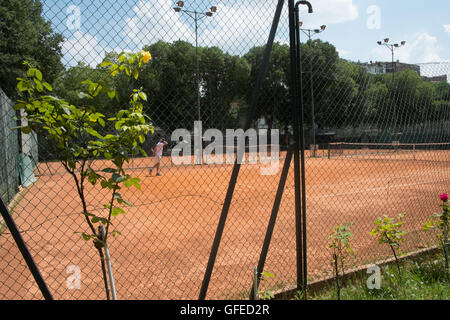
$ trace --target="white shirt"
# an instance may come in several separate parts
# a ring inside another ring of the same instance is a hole
[[[160,142],[156,145],[155,150],[155,155],[158,156],[162,156],[163,151],[164,143]]]

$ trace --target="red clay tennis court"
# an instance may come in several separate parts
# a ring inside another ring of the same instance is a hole
[[[122,191],[122,196],[135,205],[113,220],[114,226],[122,235],[110,239],[110,249],[118,299],[197,299],[232,170],[233,165],[211,165],[169,166],[170,158],[165,158],[161,177],[149,176],[148,170],[154,159],[134,159],[130,166],[130,174],[140,177],[142,190],[130,188]],[[428,217],[439,210],[439,194],[448,191],[450,150],[428,151],[422,156],[416,152],[416,160],[410,160],[410,153],[396,153],[382,159],[366,159],[360,156],[330,157],[306,158],[308,273],[310,279],[317,279],[331,272],[327,237],[334,226],[346,222],[353,222],[353,246],[358,252],[353,264],[358,265],[390,256],[389,250],[378,246],[369,233],[376,218],[386,213],[391,216],[406,212],[405,227],[409,233],[402,247],[406,252],[427,246],[433,237],[421,231],[421,227]],[[39,163],[37,182],[20,193],[12,210],[18,226],[55,299],[105,299],[97,252],[90,242],[83,241],[79,233],[87,230],[79,201],[70,176],[56,163]],[[247,298],[252,283],[253,267],[257,264],[278,184],[283,163],[281,158],[279,174],[268,176],[260,175],[260,164],[243,164],[241,169],[212,276],[207,298]],[[275,280],[263,284],[272,288],[282,288],[296,284],[293,164],[289,173],[265,268],[275,275]],[[10,255],[17,251],[7,232],[0,236],[1,275],[10,274],[8,278],[0,279],[2,294],[6,299],[35,299],[41,296],[24,263]],[[88,185],[89,211],[100,213],[106,200],[100,189]],[[71,275],[67,268],[74,265],[81,271],[81,288],[68,290],[67,282]],[[107,164],[98,162],[99,167]]]

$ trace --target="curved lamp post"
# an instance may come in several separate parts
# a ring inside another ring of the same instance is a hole
[[[306,231],[306,194],[304,144],[304,128],[303,124],[304,116],[302,85],[301,45],[300,39],[299,20],[299,5],[306,5],[308,8],[308,13],[312,13],[313,9],[311,3],[307,1],[297,1],[294,5],[294,0],[289,0],[289,15],[290,37],[290,48],[292,87],[292,93],[294,104],[293,116],[294,120],[295,149],[294,156],[295,206],[296,236],[296,247],[297,255],[296,259],[297,269],[297,288],[304,292],[303,298],[306,299],[307,271]],[[299,151],[302,153],[300,158]]]

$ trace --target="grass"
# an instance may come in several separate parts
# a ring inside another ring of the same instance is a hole
[[[401,282],[395,265],[388,265],[381,268],[381,284],[380,289],[368,289],[366,283],[369,275],[351,279],[346,282],[341,290],[341,300],[450,300],[450,282],[447,277],[444,262],[442,255],[437,254],[436,256],[414,261],[407,261],[403,262],[401,270]],[[309,299],[318,300],[337,300],[337,295],[335,285],[311,294]]]

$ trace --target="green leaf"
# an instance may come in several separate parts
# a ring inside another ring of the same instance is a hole
[[[139,95],[142,100],[147,101],[147,97],[146,93],[143,92],[139,92]]]
[[[125,70],[126,74],[129,76],[131,76],[131,71],[129,67],[127,66],[126,65]]]
[[[121,235],[121,233],[119,231],[115,230],[114,229],[111,233],[111,236],[115,237],[117,235]]]
[[[87,241],[88,241],[94,236],[90,235],[89,235],[83,232],[82,235],[83,239]]]
[[[25,134],[29,134],[31,131],[31,127],[27,126],[25,127],[21,127],[21,131]]]
[[[97,85],[97,86],[92,94],[95,98],[101,91],[102,89],[102,86],[101,85]]]
[[[20,81],[19,83],[18,81],[17,87],[20,92],[22,92],[28,89],[25,85],[24,81]]]
[[[114,90],[110,90],[112,91],[108,91],[107,95],[108,95],[110,99],[111,97],[111,99],[115,97],[116,95],[116,91]]]
[[[101,67],[106,67],[112,65],[112,62],[108,61],[105,61],[101,63],[100,66]]]
[[[124,121],[117,121],[115,124],[115,129],[117,130],[121,129],[122,125],[123,125]]]
[[[138,190],[142,190],[141,189],[140,183],[139,185],[140,179],[138,178],[132,178],[126,181],[125,182],[125,186],[128,187],[133,186],[137,188]]]
[[[41,82],[35,81],[36,83],[36,89],[39,91],[37,92],[42,92],[43,90],[43,86]]]
[[[111,68],[111,76],[114,77],[119,73],[119,67],[117,65],[113,64]]]
[[[92,96],[88,94],[83,92],[79,92],[78,94],[78,98],[81,99],[87,98],[92,99]]]
[[[100,183],[101,187],[104,188],[109,188],[109,184],[106,180],[102,180]]]
[[[32,77],[35,75],[36,69],[34,68],[29,68],[27,72],[27,77],[31,78]]]
[[[25,104],[23,103],[16,103],[18,104],[14,105],[13,109],[16,110],[24,109],[25,108]]]
[[[115,183],[119,183],[125,180],[126,179],[122,176],[116,173],[113,173],[112,175],[112,179]]]
[[[133,206],[133,204],[123,199],[119,193],[115,193],[114,196],[115,199],[117,199],[117,202],[120,204],[125,204],[129,206]]]
[[[91,128],[86,128],[86,130],[85,128],[86,132],[93,136],[97,137],[97,138],[101,139],[104,137],[102,136],[95,130]]]
[[[49,83],[45,82],[42,82],[42,84],[46,89],[48,91],[52,91],[52,87]]]
[[[35,71],[35,77],[40,81],[42,81],[42,74],[37,68]]]
[[[116,216],[120,214],[125,214],[125,212],[122,208],[116,207],[114,207],[111,212],[111,215],[115,217]]]

